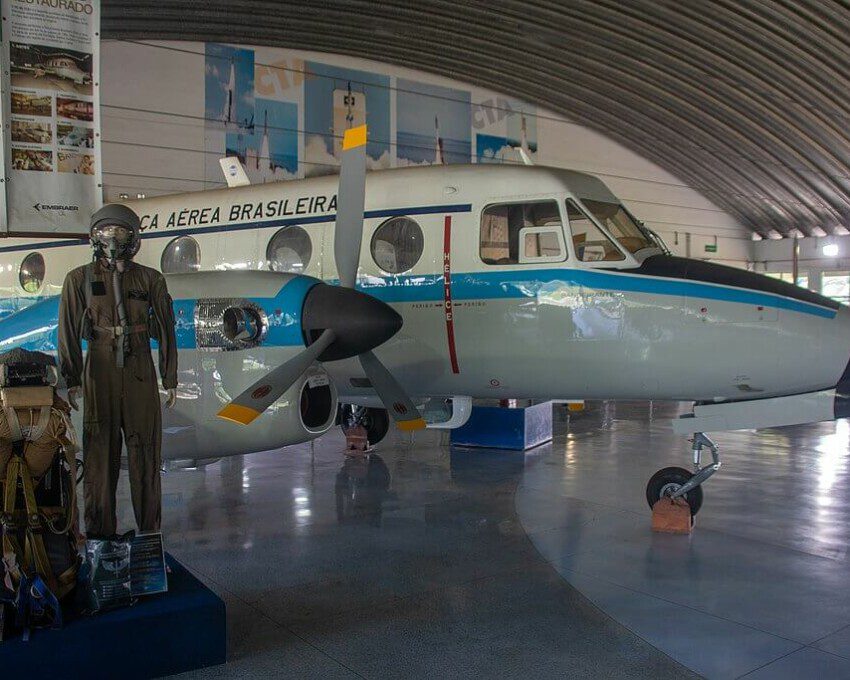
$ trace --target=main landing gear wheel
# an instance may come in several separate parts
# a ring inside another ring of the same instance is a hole
[[[389,430],[389,417],[386,409],[372,408],[368,408],[364,420],[363,424],[367,431],[367,437],[370,444],[375,445],[385,438]]]
[[[668,467],[660,470],[651,477],[646,487],[646,498],[651,509],[659,499],[672,496],[695,475],[682,467]],[[692,517],[696,515],[703,503],[703,492],[700,485],[682,495],[689,505]]]
[[[383,440],[389,431],[390,423],[388,413],[386,409],[348,405],[340,405],[338,421],[344,428],[360,425],[366,429],[369,444],[374,445]]]

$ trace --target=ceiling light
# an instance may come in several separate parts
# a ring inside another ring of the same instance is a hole
[[[823,237],[827,235],[826,231],[822,228],[818,226],[817,226],[812,229],[812,235],[820,237]]]
[[[832,244],[827,244],[822,247],[822,252],[824,256],[829,257],[836,257],[839,253],[839,246],[834,243],[830,243]]]

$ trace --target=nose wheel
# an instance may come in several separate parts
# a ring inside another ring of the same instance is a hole
[[[646,488],[646,497],[651,509],[658,500],[667,497],[672,497],[694,477],[693,473],[681,467],[667,467],[656,472],[650,479]],[[678,495],[685,499],[689,506],[692,516],[696,515],[703,503],[703,489],[698,486],[689,491]]]
[[[702,484],[720,468],[721,464],[718,447],[705,433],[695,433],[692,442],[694,469],[693,473],[681,467],[669,467],[661,469],[652,476],[647,484],[646,493],[647,502],[651,508],[659,500],[665,497],[673,499],[681,497],[685,499],[690,508],[693,517],[701,507],[703,500]],[[708,448],[712,457],[712,463],[701,468],[701,456],[703,448]]]

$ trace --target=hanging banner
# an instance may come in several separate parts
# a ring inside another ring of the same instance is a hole
[[[10,233],[45,234],[77,234],[86,233],[90,216],[102,203],[99,95],[99,41],[100,9],[99,0],[0,0],[2,11],[3,74],[2,80],[4,177],[6,207],[4,229]]]

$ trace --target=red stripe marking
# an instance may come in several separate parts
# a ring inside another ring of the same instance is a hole
[[[444,287],[444,310],[446,325],[448,347],[452,370],[453,374],[459,374],[459,369],[456,350],[454,331],[451,286],[451,215],[446,215],[444,222],[444,263],[443,267]]]

